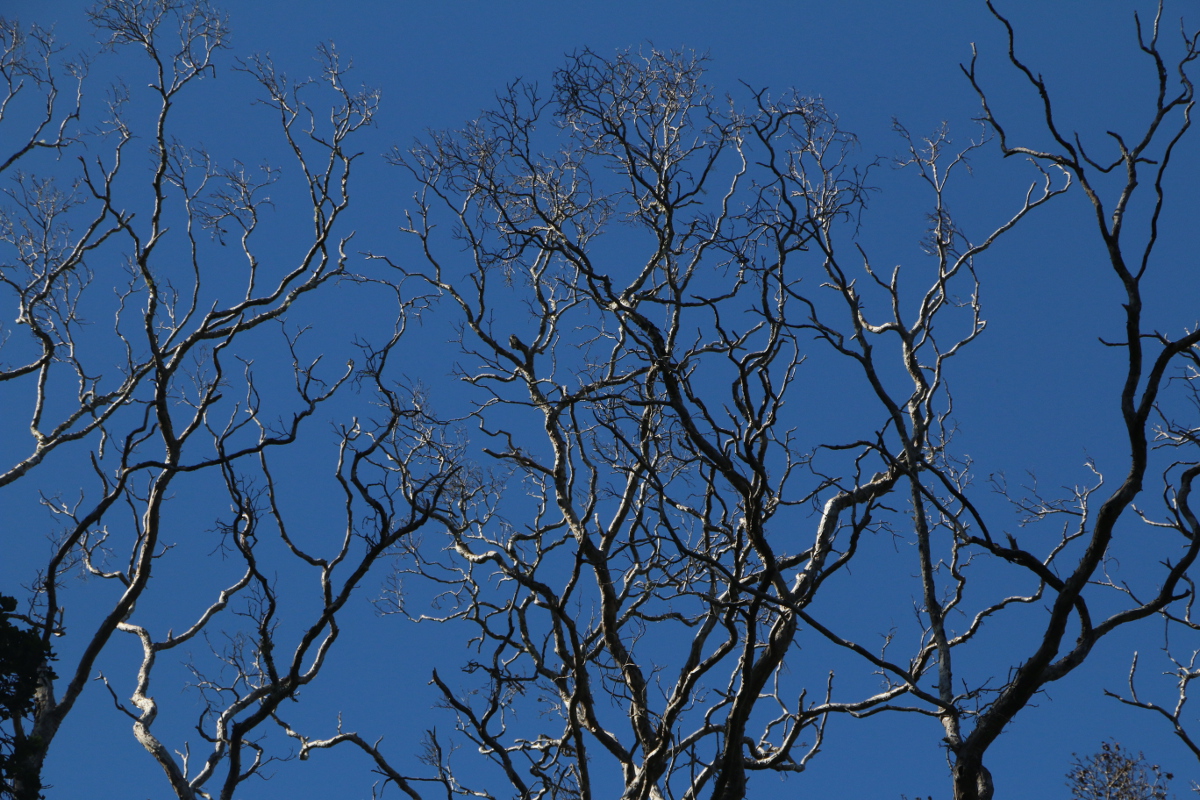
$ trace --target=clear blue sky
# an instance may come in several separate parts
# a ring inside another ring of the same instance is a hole
[[[711,55],[710,83],[719,91],[741,91],[738,82],[822,96],[845,128],[859,135],[864,157],[899,153],[892,118],[921,135],[946,120],[959,141],[977,135],[978,100],[958,68],[978,46],[981,75],[1015,129],[1037,135],[1034,98],[1004,61],[1004,31],[975,0],[792,2],[534,2],[530,3],[229,1],[234,56],[268,51],[280,67],[297,76],[313,70],[312,46],[331,39],[355,64],[357,79],[383,89],[378,127],[363,138],[355,221],[359,248],[407,253],[394,231],[412,187],[378,155],[431,129],[459,126],[490,105],[497,91],[516,78],[547,83],[568,52],[587,47],[604,56],[627,47],[691,48]],[[1087,481],[1082,465],[1089,456],[1115,476],[1126,467],[1119,437],[1112,355],[1097,338],[1119,338],[1120,296],[1098,248],[1086,201],[1077,191],[1030,221],[980,263],[989,329],[953,374],[961,447],[975,458],[980,476],[1034,470],[1045,487]],[[1175,771],[1180,795],[1200,768],[1161,721],[1101,697],[1103,688],[1123,689],[1133,638],[1121,634],[1102,644],[1089,663],[1026,710],[988,755],[999,797],[1064,798],[1063,778],[1073,753],[1092,753],[1110,736]],[[427,682],[432,665],[451,675],[462,642],[456,635],[392,618],[380,621],[361,601],[327,672],[302,698],[303,717],[317,731],[331,732],[338,712],[369,740],[381,736],[400,762],[411,767],[424,727],[453,728]],[[1045,75],[1066,120],[1099,147],[1105,130],[1124,129],[1132,113],[1145,112],[1154,74],[1134,41],[1132,8],[1152,16],[1152,4],[1122,0],[999,0],[1017,29],[1022,55]],[[898,800],[900,795],[947,798],[950,789],[936,720],[886,714],[863,722],[831,724],[826,752],[785,784],[768,775],[752,783],[751,797],[803,796]],[[130,735],[129,726],[97,683],[73,712],[47,761],[48,797],[167,797],[161,773]],[[1149,303],[1151,319],[1174,334],[1197,323],[1200,280],[1194,239],[1183,236],[1200,206],[1200,153],[1194,137],[1182,150],[1173,186],[1179,198],[1165,224],[1161,279]],[[194,136],[225,158],[283,158],[257,142],[259,121],[238,78],[227,73],[199,87],[184,113],[195,122]],[[280,764],[271,782],[247,785],[244,798],[367,798],[372,781],[366,760],[348,751],[316,754],[309,762]],[[887,265],[915,258],[920,234],[910,184],[884,169],[862,235],[876,262]],[[976,175],[961,186],[957,208],[966,225],[993,223],[1021,192],[1030,173],[987,148],[976,157]],[[27,486],[0,495],[7,516],[0,588],[31,579],[46,522]],[[55,27],[61,39],[86,47],[85,3],[54,0],[0,0],[0,14]],[[433,324],[419,331],[404,372],[444,387],[445,330]],[[185,674],[164,672],[155,685],[178,744],[188,735],[193,699],[177,690]],[[384,332],[388,325],[350,300],[329,303],[330,330]],[[133,642],[116,640],[102,666],[107,674],[127,676],[136,656]],[[997,675],[1014,665],[1001,635],[991,642]],[[813,399],[813,414],[836,413],[843,400],[836,393]],[[66,465],[38,476],[44,491],[72,478]],[[1152,620],[1141,628],[1138,641],[1149,659],[1158,643]],[[1174,45],[1177,15],[1195,4],[1170,3],[1165,37]],[[184,589],[162,587],[161,602],[200,602]],[[95,67],[96,86],[124,68],[102,58]],[[871,598],[845,597],[850,615],[856,603],[875,610]],[[972,676],[986,675],[990,654],[980,655]],[[910,622],[911,608],[895,608],[897,625]],[[1003,634],[1021,640],[1021,616]],[[1166,681],[1156,686],[1164,700],[1172,694]],[[3,432],[0,453],[15,445]]]

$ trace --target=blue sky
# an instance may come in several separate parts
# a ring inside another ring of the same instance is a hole
[[[975,0],[719,3],[485,3],[256,1],[226,6],[234,36],[230,56],[264,52],[297,78],[313,71],[312,47],[330,39],[354,62],[357,79],[383,90],[378,125],[361,138],[352,225],[357,249],[416,257],[412,244],[395,232],[414,188],[381,154],[435,129],[459,126],[493,103],[496,93],[515,78],[547,84],[568,53],[587,47],[605,57],[624,47],[690,48],[710,55],[709,83],[719,92],[743,92],[739,83],[823,97],[844,128],[859,135],[862,160],[899,154],[893,118],[920,136],[946,121],[957,142],[978,137],[979,102],[959,67],[977,46],[982,79],[1014,133],[1039,143],[1034,95],[1005,62],[1003,30]],[[1126,467],[1116,399],[1119,361],[1097,339],[1119,339],[1120,293],[1103,260],[1086,200],[1076,190],[1027,220],[979,263],[988,329],[952,375],[962,450],[974,458],[979,481],[1003,472],[1017,484],[1030,469],[1047,488],[1087,482],[1086,458],[1115,477]],[[1088,662],[1024,711],[988,755],[999,796],[1066,797],[1062,784],[1073,753],[1092,753],[1110,736],[1175,772],[1181,793],[1200,767],[1162,721],[1102,697],[1102,689],[1122,689],[1132,649],[1151,659],[1161,645],[1160,624],[1151,620],[1102,642]],[[325,675],[305,693],[295,713],[316,731],[332,732],[338,714],[370,740],[383,736],[390,753],[413,770],[422,729],[454,727],[427,681],[434,666],[446,677],[461,663],[462,635],[438,626],[378,617],[362,599],[354,605]],[[1133,38],[1132,7],[1152,15],[1152,5],[1112,0],[999,1],[1016,26],[1022,57],[1044,75],[1068,124],[1101,149],[1104,130],[1125,130],[1146,111],[1154,74]],[[779,785],[773,776],[758,777],[749,796],[950,797],[938,723],[911,715],[882,715],[864,721],[831,723],[827,748],[806,771]],[[74,710],[48,758],[49,797],[167,797],[162,775],[129,733],[129,725],[97,683]],[[1200,276],[1194,242],[1185,234],[1194,224],[1200,153],[1192,139],[1179,152],[1163,242],[1147,296],[1150,326],[1177,334],[1197,323]],[[250,107],[246,81],[225,71],[186,98],[182,132],[223,159],[283,160],[261,109]],[[885,167],[874,173],[880,189],[865,217],[860,240],[876,264],[900,264],[917,259],[922,209],[911,180]],[[271,781],[246,785],[243,797],[368,797],[373,779],[359,754],[334,750],[302,763],[279,764]],[[993,145],[975,152],[973,176],[957,186],[953,207],[968,230],[994,226],[1021,196],[1033,173],[1015,159],[1000,160]],[[28,484],[0,490],[8,520],[0,589],[32,579],[48,524]],[[377,337],[389,331],[388,303],[349,291],[323,301],[313,347],[339,364],[354,333]],[[452,354],[447,326],[437,315],[412,332],[400,372],[455,400],[445,367]],[[209,540],[180,538],[183,565],[165,568],[156,579],[155,607],[203,603],[189,567],[219,563]],[[88,46],[83,2],[3,0],[0,14],[49,27],[73,46]],[[1037,613],[1007,620],[971,660],[973,678],[1014,667],[1012,651],[1037,633]],[[172,747],[186,739],[196,710],[183,670],[168,666],[155,681]],[[876,597],[831,595],[846,616],[909,623],[906,585],[881,589]],[[859,388],[836,384],[804,396],[809,414],[835,429]],[[62,457],[37,475],[40,491],[71,494],[87,464]],[[217,512],[205,507],[205,485],[199,482],[176,498],[180,522],[203,529]],[[289,497],[315,530],[337,517],[317,492],[300,488]],[[127,61],[102,56],[93,69],[92,87],[122,75],[135,91],[145,82]],[[117,640],[101,665],[106,674],[127,682],[137,656],[133,643]],[[270,235],[285,248],[295,219],[283,182]],[[1174,46],[1177,14],[1194,8],[1170,4],[1163,39]],[[1149,667],[1143,676],[1165,702],[1173,689]],[[21,447],[19,432],[0,431],[0,453]],[[328,459],[331,444],[306,444],[305,460]],[[1123,555],[1133,566],[1142,554],[1136,545]],[[369,578],[364,598],[376,592],[378,580]]]

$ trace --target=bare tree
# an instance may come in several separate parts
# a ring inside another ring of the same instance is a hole
[[[1100,466],[1092,465],[1097,482],[1061,499],[1037,495],[1012,497],[1026,524],[1061,525],[1061,537],[1049,548],[1024,546],[981,513],[962,474],[942,458],[927,459],[922,473],[913,474],[916,532],[922,552],[931,545],[923,520],[932,520],[951,535],[942,563],[952,564],[944,601],[937,592],[936,561],[922,562],[923,614],[926,634],[938,647],[938,697],[930,709],[940,717],[953,758],[955,798],[987,800],[994,790],[983,756],[1013,718],[1049,683],[1063,679],[1086,660],[1099,640],[1117,628],[1161,612],[1188,594],[1187,572],[1200,552],[1200,533],[1189,505],[1190,491],[1198,470],[1176,451],[1197,444],[1183,435],[1191,426],[1176,422],[1173,389],[1189,392],[1200,331],[1159,332],[1143,316],[1143,283],[1152,269],[1166,197],[1165,182],[1177,146],[1189,129],[1195,93],[1186,69],[1197,57],[1197,34],[1183,34],[1181,54],[1169,65],[1160,47],[1161,5],[1149,31],[1135,14],[1138,45],[1151,62],[1155,79],[1152,114],[1134,135],[1108,134],[1116,154],[1106,161],[1084,147],[1082,136],[1065,132],[1046,84],[1017,54],[1013,26],[989,2],[989,9],[1008,31],[1008,59],[1034,91],[1052,147],[1044,149],[1021,145],[993,109],[973,62],[963,70],[983,101],[983,116],[1006,156],[1021,156],[1071,175],[1089,202],[1110,268],[1125,293],[1123,335],[1104,344],[1125,352],[1124,375],[1118,401],[1129,459],[1117,488],[1107,491]],[[950,631],[946,611],[958,605],[965,579],[952,565],[983,556],[997,559],[1027,574],[1029,592],[1006,596],[975,611],[967,633],[1007,606],[1041,600],[1047,604],[1032,651],[1014,654],[1008,676],[996,683],[993,674],[974,679],[955,669],[949,652],[965,638]],[[1146,525],[1179,533],[1178,545],[1163,543],[1160,574],[1137,584],[1113,577],[1113,557],[1133,531],[1119,533],[1119,524],[1143,493],[1154,438],[1173,456],[1161,462],[1165,519],[1156,520],[1143,507],[1136,512]],[[1114,594],[1125,601],[1113,609]]]
[[[413,571],[443,589],[442,610],[418,618],[469,623],[478,655],[464,667],[479,683],[464,689],[435,672],[433,678],[464,737],[495,764],[509,789],[465,786],[445,740],[430,734],[427,758],[445,792],[530,797],[741,798],[755,772],[800,773],[820,750],[830,714],[873,714],[913,695],[937,705],[940,697],[922,685],[947,643],[931,641],[903,666],[839,637],[814,609],[819,588],[842,580],[861,543],[894,526],[892,505],[927,504],[922,476],[947,443],[945,366],[982,331],[973,260],[1030,212],[1066,190],[1066,182],[1042,171],[1008,218],[975,244],[965,242],[941,200],[949,177],[965,164],[943,131],[923,143],[909,140],[908,168],[931,192],[928,262],[915,309],[905,308],[897,276],[880,277],[852,242],[866,199],[868,166],[855,166],[853,139],[817,99],[755,92],[744,110],[704,86],[702,59],[685,53],[627,53],[610,60],[585,50],[557,74],[548,100],[531,84],[515,84],[500,96],[499,106],[464,131],[440,134],[393,159],[415,177],[419,189],[407,229],[423,244],[428,270],[391,260],[400,285],[428,284],[461,321],[462,378],[480,397],[472,413],[509,488],[473,516],[444,518],[453,541],[419,551]],[[797,386],[803,381],[806,340],[814,338],[848,361],[881,402],[840,440],[819,420],[806,418]],[[828,636],[878,665],[888,679],[883,687],[839,690],[826,663],[807,664],[800,643]],[[307,749],[349,741],[370,752],[383,772],[417,798],[415,783],[357,734],[340,733]],[[842,253],[888,298],[880,317],[870,314]],[[884,357],[872,342],[893,335],[901,346]]]
[[[1181,533],[1179,550],[1165,546],[1161,574],[1140,586],[1114,576],[1118,521],[1141,494],[1155,435],[1170,448],[1195,446],[1194,427],[1175,422],[1167,382],[1195,359],[1200,332],[1150,333],[1142,315],[1142,282],[1152,263],[1172,153],[1189,128],[1197,37],[1187,34],[1171,69],[1159,45],[1159,19],[1137,39],[1156,71],[1155,109],[1135,140],[1113,133],[1117,156],[1100,162],[1061,129],[1046,84],[1016,55],[1012,25],[992,8],[1009,33],[1009,59],[1036,91],[1055,150],[1020,146],[992,109],[973,62],[964,71],[983,101],[983,119],[1005,155],[1024,156],[1041,174],[1009,219],[981,238],[968,237],[949,212],[948,182],[972,150],[951,150],[946,132],[908,142],[907,167],[927,186],[932,200],[925,242],[931,268],[878,273],[855,237],[866,195],[865,171],[853,168],[848,137],[818,101],[757,93],[748,111],[711,97],[696,61],[680,54],[625,55],[612,61],[584,52],[557,75],[548,101],[531,85],[510,86],[496,109],[462,132],[442,134],[396,158],[420,186],[408,230],[419,237],[431,268],[422,273],[392,261],[404,281],[424,280],[460,311],[464,356],[461,377],[482,394],[472,415],[521,490],[480,518],[449,520],[455,543],[441,558],[426,553],[415,571],[444,585],[456,604],[435,619],[472,622],[480,655],[465,667],[483,682],[466,693],[434,675],[465,736],[493,760],[519,795],[588,796],[601,790],[600,765],[613,763],[626,797],[742,797],[754,771],[801,771],[820,748],[829,714],[920,713],[942,722],[957,798],[980,800],[994,796],[984,755],[1005,728],[1047,684],[1070,675],[1110,631],[1166,610],[1187,595],[1187,574],[1200,548],[1188,500],[1196,468],[1183,460],[1163,461],[1167,521],[1143,520]],[[984,329],[974,260],[1031,211],[1074,182],[1091,204],[1110,265],[1127,296],[1124,337],[1108,344],[1128,355],[1119,405],[1131,458],[1120,486],[1101,500],[1102,479],[1066,498],[1010,496],[1025,523],[1071,519],[1045,549],[1023,546],[982,508],[966,454],[954,450],[948,374],[952,362]],[[914,544],[918,630],[887,633],[882,651],[816,603],[817,588],[848,580],[843,567],[882,530]],[[784,403],[801,377],[809,336],[856,369],[879,411],[858,421],[862,432],[834,442]],[[1047,604],[1033,652],[1015,654],[1007,677],[956,670],[952,653],[971,644],[991,617]],[[862,659],[884,682],[882,689],[855,696],[803,680],[802,636],[820,637]],[[988,560],[1008,571],[1011,590],[969,607],[968,578]],[[458,785],[439,741],[431,740],[431,759],[450,791],[484,791]],[[447,218],[465,264],[437,236]],[[1142,181],[1152,185],[1144,213],[1132,210]],[[1147,227],[1134,243],[1126,229],[1133,219]],[[811,530],[803,545],[780,531]],[[1195,373],[1178,373],[1185,394]]]
[[[0,164],[12,177],[0,221],[5,317],[18,326],[5,341],[0,378],[8,424],[23,416],[31,436],[29,450],[0,468],[0,486],[43,487],[42,503],[61,527],[49,558],[29,587],[23,619],[46,651],[65,635],[55,670],[43,663],[34,704],[6,715],[17,760],[8,792],[21,800],[39,797],[44,757],[118,631],[131,635],[143,653],[137,675],[101,676],[139,741],[163,769],[177,798],[232,798],[240,785],[290,750],[270,751],[263,742],[264,725],[293,731],[276,710],[316,678],[339,632],[337,617],[373,565],[426,523],[434,511],[469,492],[453,466],[458,447],[430,423],[418,397],[383,383],[379,373],[403,331],[403,306],[393,338],[365,349],[365,364],[327,372],[304,353],[303,324],[278,325],[312,293],[348,278],[345,223],[356,134],[373,122],[378,92],[351,88],[336,50],[322,48],[320,81],[292,82],[261,57],[238,63],[235,70],[256,83],[294,162],[290,170],[219,165],[209,152],[178,138],[177,112],[199,80],[216,75],[228,35],[226,18],[204,2],[108,0],[88,12],[106,50],[140,53],[151,75],[147,98],[118,84],[100,117],[81,129],[82,90],[64,107],[57,45],[47,31],[0,24],[0,73],[7,81],[0,119],[14,148]],[[351,379],[374,398],[375,412],[343,424],[329,495],[343,510],[344,527],[324,540],[297,534],[279,500],[271,453],[296,443],[305,423]],[[182,523],[171,498],[190,485],[209,494],[215,546],[241,568],[193,570],[185,575],[208,586],[210,601],[194,612],[181,602],[166,615],[137,609],[142,599],[158,605],[152,577],[169,566]],[[208,638],[217,667],[193,655],[191,665],[206,707],[197,729],[207,753],[165,746],[153,727],[160,710],[150,686],[161,654]],[[290,182],[307,202],[300,215],[309,232],[288,249],[261,243],[270,187]],[[283,557],[315,574],[308,603],[284,603],[275,579]],[[79,487],[34,482],[52,452],[63,477],[85,471]],[[63,580],[75,572],[90,577],[89,592],[72,602]],[[310,83],[323,84],[334,104],[319,114],[309,104]],[[290,372],[290,381],[256,382],[256,368]],[[282,639],[276,628],[283,617],[299,625],[295,640]],[[150,144],[148,180],[134,143],[139,137]],[[66,75],[82,87],[83,68],[68,65]],[[47,150],[58,158],[53,164],[33,160]],[[112,318],[107,337],[94,323]],[[120,702],[128,684],[133,707]]]

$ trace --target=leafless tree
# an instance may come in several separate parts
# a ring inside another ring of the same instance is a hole
[[[865,715],[917,697],[940,703],[923,683],[946,643],[930,641],[903,666],[839,637],[814,604],[820,588],[842,580],[861,543],[894,526],[895,506],[928,504],[923,476],[947,444],[945,366],[982,331],[973,260],[1033,210],[1066,190],[1065,178],[1042,171],[1007,219],[974,244],[965,241],[942,202],[948,179],[965,165],[942,131],[923,143],[906,138],[909,170],[930,190],[929,258],[914,308],[901,293],[898,274],[880,276],[852,241],[868,194],[868,165],[855,166],[855,142],[818,99],[754,92],[746,110],[706,88],[702,59],[686,53],[627,53],[610,60],[585,50],[556,75],[549,99],[527,83],[510,86],[495,108],[465,130],[445,133],[394,157],[419,186],[407,228],[423,245],[427,270],[390,259],[399,285],[426,284],[459,316],[464,359],[459,376],[480,398],[471,413],[508,485],[472,516],[444,518],[453,541],[418,551],[413,572],[443,588],[439,611],[419,618],[469,623],[477,656],[464,667],[479,683],[466,689],[436,673],[432,677],[465,737],[497,766],[510,788],[500,791],[464,785],[444,740],[430,735],[427,758],[445,792],[530,797],[741,798],[751,774],[801,772],[820,749],[830,714]],[[805,413],[801,388],[808,341],[814,338],[849,363],[880,402],[841,433]],[[839,691],[827,663],[807,663],[801,638],[830,638],[878,664],[888,681]],[[350,742],[370,752],[383,773],[418,798],[416,784],[359,735],[341,732],[306,749]],[[855,270],[889,301],[869,314]],[[931,570],[924,513],[916,515],[924,563]],[[884,355],[873,342],[893,335],[900,346]]]
[[[179,138],[178,110],[201,79],[215,76],[228,36],[226,17],[204,2],[107,0],[88,12],[106,50],[140,53],[151,75],[147,97],[114,86],[100,118],[82,123],[84,68],[58,64],[59,51],[49,32],[0,24],[0,74],[7,81],[0,122],[15,149],[3,155],[0,170],[11,176],[0,221],[5,317],[18,327],[5,338],[0,380],[7,424],[28,425],[30,448],[0,468],[0,485],[28,493],[36,485],[61,529],[48,560],[30,585],[23,621],[58,651],[59,662],[44,666],[33,712],[12,720],[15,751],[23,755],[10,790],[21,800],[39,797],[45,754],[119,631],[141,644],[142,659],[136,675],[101,676],[118,707],[132,719],[135,737],[161,766],[178,798],[232,798],[240,785],[289,749],[271,752],[263,742],[264,724],[294,733],[276,710],[316,677],[339,632],[337,617],[373,565],[429,520],[436,509],[461,501],[470,490],[453,466],[458,446],[439,432],[416,395],[383,383],[380,373],[403,330],[403,306],[393,338],[365,349],[365,364],[328,372],[304,354],[303,325],[279,326],[287,312],[303,308],[305,296],[348,278],[346,224],[354,137],[373,120],[379,94],[351,88],[336,51],[322,48],[320,81],[292,82],[261,56],[236,64],[236,71],[256,84],[294,162],[291,170],[218,165],[211,153]],[[279,499],[271,453],[294,444],[308,420],[349,381],[357,381],[375,401],[374,412],[343,424],[329,494],[343,509],[344,527],[325,539],[296,531]],[[157,613],[153,577],[169,566],[184,524],[171,499],[189,486],[208,495],[216,534],[211,543],[240,566],[182,573],[211,587],[206,607]],[[164,745],[153,727],[160,708],[150,691],[159,655],[208,639],[217,667],[194,655],[190,662],[205,705],[197,730],[207,753]],[[275,184],[298,189],[307,236],[291,249],[263,243],[261,229]],[[315,574],[308,602],[284,608],[275,578],[282,559],[290,560]],[[310,83],[323,84],[334,105],[322,114],[309,106]],[[293,378],[257,383],[255,370],[281,367]],[[51,454],[58,464],[53,481],[34,483]],[[282,618],[299,625],[294,642],[276,632]],[[88,591],[63,586],[67,575],[89,576]],[[149,143],[149,171],[140,155],[137,139]],[[60,484],[82,471],[78,486]],[[129,685],[132,708],[119,699]]]
[[[1190,505],[1190,491],[1196,475],[1193,426],[1176,422],[1176,390],[1194,391],[1194,370],[1200,331],[1160,332],[1143,316],[1143,283],[1155,266],[1155,250],[1166,199],[1165,183],[1176,147],[1189,129],[1195,93],[1186,69],[1197,57],[1197,34],[1183,33],[1181,54],[1169,63],[1160,46],[1161,7],[1148,31],[1136,16],[1137,42],[1150,61],[1155,79],[1152,113],[1135,134],[1109,133],[1116,154],[1106,161],[1084,147],[1082,136],[1065,131],[1046,83],[1018,56],[1013,26],[989,3],[992,13],[1008,30],[1008,59],[1032,89],[1052,146],[1043,149],[1023,145],[993,109],[973,61],[964,70],[983,103],[983,116],[1006,156],[1019,156],[1070,174],[1089,201],[1111,270],[1125,293],[1123,336],[1106,344],[1125,353],[1124,374],[1118,401],[1129,458],[1119,485],[1108,491],[1099,466],[1093,465],[1097,481],[1065,498],[1012,496],[1027,523],[1060,524],[1061,536],[1050,548],[1024,546],[981,513],[961,473],[939,458],[927,459],[922,472],[912,473],[917,541],[922,552],[932,547],[925,519],[946,531],[949,550],[940,563],[950,565],[950,577],[940,585],[936,560],[922,561],[923,617],[927,637],[937,648],[937,698],[929,707],[942,721],[953,762],[956,799],[981,800],[992,797],[992,780],[983,762],[986,751],[1018,713],[1049,683],[1062,679],[1084,662],[1100,639],[1121,626],[1159,613],[1189,593],[1187,574],[1200,550],[1200,532]],[[950,654],[965,634],[953,635],[946,612],[959,606],[965,579],[953,566],[981,556],[998,559],[1027,574],[1029,592],[1006,596],[972,614],[968,634],[1005,607],[1037,601],[1047,604],[1032,651],[1013,654],[1009,674],[989,687],[993,674],[975,678],[955,669]],[[1124,520],[1143,493],[1155,439],[1171,457],[1161,461],[1165,518],[1156,518],[1143,508],[1136,512],[1149,530],[1160,528],[1179,534],[1177,543],[1162,543],[1160,574],[1138,585],[1111,576],[1112,558],[1126,538],[1145,534],[1119,529],[1135,524]]]
[[[1177,422],[1167,389],[1193,386],[1198,332],[1152,333],[1142,314],[1142,282],[1153,261],[1171,156],[1190,126],[1195,34],[1169,68],[1159,44],[1159,16],[1137,41],[1154,66],[1156,106],[1135,140],[1113,133],[1117,156],[1103,163],[1062,130],[1046,84],[1017,55],[1012,25],[992,8],[1009,33],[1009,59],[1036,92],[1053,149],[1020,146],[990,105],[974,61],[964,69],[1003,154],[1030,161],[1041,174],[1009,219],[982,238],[969,238],[948,212],[948,179],[966,163],[944,133],[909,142],[903,165],[927,185],[932,201],[925,243],[931,267],[879,274],[854,238],[867,192],[865,172],[852,167],[850,139],[818,101],[758,93],[745,111],[708,93],[698,61],[679,54],[573,57],[545,100],[532,85],[513,85],[478,123],[395,156],[420,186],[408,228],[423,243],[428,271],[393,262],[402,282],[425,281],[459,312],[465,358],[461,376],[482,398],[472,414],[516,487],[484,517],[447,521],[455,542],[441,557],[426,552],[415,571],[445,586],[450,609],[434,618],[475,624],[479,657],[466,666],[483,683],[467,692],[434,675],[465,736],[490,757],[522,796],[590,796],[604,786],[601,765],[614,764],[626,797],[743,797],[752,771],[800,771],[819,750],[828,715],[907,711],[933,716],[943,725],[957,799],[984,800],[994,794],[984,755],[1004,729],[1046,685],[1072,673],[1110,631],[1168,609],[1186,596],[1200,541],[1188,503],[1196,468],[1187,459],[1163,461],[1167,521],[1142,520],[1180,533],[1180,546],[1165,545],[1161,575],[1142,586],[1112,577],[1119,521],[1141,494],[1155,436],[1167,449],[1195,446],[1194,426]],[[952,444],[947,370],[984,327],[974,261],[991,243],[1074,182],[1091,205],[1112,269],[1128,297],[1122,349],[1128,358],[1119,403],[1131,459],[1119,487],[1102,498],[1102,479],[1066,498],[1009,495],[1027,524],[1070,520],[1046,548],[1022,546],[978,500],[968,458]],[[843,567],[881,531],[914,544],[918,631],[887,633],[882,651],[816,602],[816,589],[848,580]],[[835,442],[786,400],[802,378],[809,336],[857,369],[878,410],[859,419],[860,432]],[[951,653],[970,644],[993,616],[1046,604],[1033,652],[1015,654],[1007,677],[957,670]],[[819,637],[857,656],[886,681],[882,689],[855,696],[837,691],[831,675],[815,692],[803,679],[802,637]],[[988,561],[1007,571],[1012,590],[968,606],[968,577]],[[440,742],[431,739],[431,758],[449,791],[484,791],[458,785]],[[466,263],[438,236],[446,219]],[[810,529],[802,545],[784,532]]]
[[[910,486],[907,508],[912,527],[904,536],[916,545],[921,646],[907,662],[870,655],[854,637],[827,631],[830,640],[856,651],[893,680],[910,684],[907,709],[939,718],[952,767],[955,799],[988,800],[995,790],[984,756],[1006,727],[1051,683],[1065,678],[1088,658],[1099,640],[1120,627],[1172,609],[1192,592],[1188,574],[1200,550],[1200,534],[1189,500],[1195,476],[1195,426],[1186,421],[1194,411],[1198,330],[1163,333],[1144,317],[1143,286],[1154,264],[1173,153],[1189,129],[1195,94],[1187,70],[1197,56],[1197,35],[1183,31],[1181,52],[1169,63],[1160,44],[1161,7],[1149,30],[1135,15],[1138,45],[1150,61],[1155,80],[1152,112],[1136,134],[1109,133],[1116,154],[1106,162],[1084,147],[1082,136],[1066,132],[1045,80],[1019,57],[1013,25],[989,3],[989,8],[1008,33],[1008,60],[1033,90],[1050,147],[1023,146],[993,106],[974,59],[963,70],[982,101],[982,119],[995,136],[1003,155],[1026,158],[1047,171],[1065,173],[1089,202],[1110,268],[1125,294],[1123,335],[1103,344],[1125,353],[1118,407],[1129,458],[1117,488],[1107,491],[1100,465],[1088,463],[1097,480],[1062,497],[1012,491],[1000,478],[992,484],[1015,505],[1020,524],[1060,530],[1048,545],[1033,545],[1004,530],[1005,518],[992,512],[970,480],[977,466],[943,440],[898,450],[889,464]],[[1031,649],[1011,652],[1006,675],[991,664],[982,675],[954,660],[955,649],[968,647],[990,619],[1020,607],[1039,616]],[[1121,576],[1116,556],[1131,547],[1144,550],[1154,541],[1161,559],[1157,575]],[[970,575],[1007,566],[1005,582],[991,600],[968,605]],[[1162,470],[1164,513],[1158,516],[1135,504],[1143,495],[1144,483],[1150,469]],[[931,244],[943,260],[967,248],[949,219]],[[908,333],[898,314],[894,322],[861,327],[865,332],[898,335],[905,350],[916,329]],[[885,405],[909,412],[923,396],[897,397],[873,380],[876,395]],[[931,363],[909,358],[911,376],[920,387],[920,374],[941,375],[942,358]],[[894,309],[903,305],[898,273],[884,289]],[[1175,542],[1144,538],[1158,529],[1179,535]],[[929,668],[926,684],[910,664]],[[1127,518],[1131,511],[1144,526],[1140,533]],[[838,331],[831,326],[824,335],[838,343]],[[852,298],[857,291],[848,283],[842,292]],[[1155,460],[1155,443],[1164,457]],[[925,420],[938,416],[928,408]]]

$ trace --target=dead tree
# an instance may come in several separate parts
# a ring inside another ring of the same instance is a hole
[[[354,138],[373,121],[379,94],[349,87],[337,52],[323,48],[320,84],[332,99],[330,112],[313,112],[307,84],[290,81],[263,57],[236,64],[234,78],[254,82],[293,164],[285,169],[220,166],[210,153],[185,142],[176,116],[199,80],[216,75],[228,35],[225,17],[205,3],[107,1],[88,12],[105,49],[142,56],[152,78],[144,95],[116,86],[102,118],[82,120],[84,69],[61,64],[50,33],[0,24],[0,75],[7,81],[0,122],[14,149],[3,154],[0,171],[10,178],[0,223],[3,317],[17,326],[5,333],[0,380],[6,423],[29,429],[28,448],[0,466],[0,487],[41,497],[60,527],[49,558],[31,578],[20,618],[59,659],[42,667],[35,705],[11,718],[14,752],[21,756],[8,791],[21,800],[39,797],[44,757],[108,649],[136,641],[143,655],[136,675],[101,676],[139,741],[163,769],[177,798],[232,798],[242,783],[288,751],[278,707],[315,679],[339,633],[338,616],[374,564],[469,490],[454,468],[455,446],[443,438],[415,396],[382,383],[379,373],[402,333],[366,349],[365,363],[327,371],[305,353],[297,318],[281,328],[285,312],[303,313],[307,296],[354,277],[347,269],[347,225]],[[359,381],[376,405],[369,416],[344,423],[329,494],[346,521],[322,546],[277,503],[276,452],[297,442],[309,419],[349,381]],[[212,543],[242,568],[193,570],[183,573],[209,587],[209,602],[196,612],[161,601],[153,578],[171,565],[179,535],[197,520],[181,520],[171,498],[191,486],[208,493]],[[216,668],[197,657],[191,664],[207,707],[197,728],[207,752],[160,742],[152,679],[164,653],[205,640],[211,632]],[[277,621],[300,613],[282,605],[274,578],[284,557],[312,571],[315,608],[294,641],[279,638]],[[261,243],[270,187],[281,181],[299,189],[303,210],[289,250]],[[261,740],[266,727],[276,728],[285,749],[273,753]],[[291,379],[256,381],[258,370],[280,367]],[[64,584],[75,573],[90,578],[83,588]],[[53,476],[40,469],[51,456],[59,466]],[[132,690],[132,708],[119,698]]]

